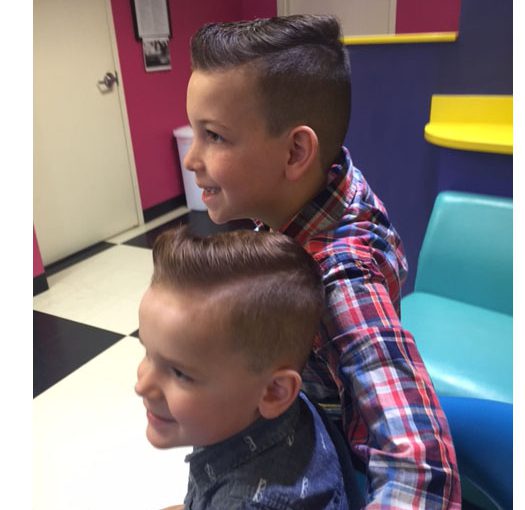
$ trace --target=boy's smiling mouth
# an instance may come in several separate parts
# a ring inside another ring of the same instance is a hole
[[[176,420],[170,417],[170,418],[160,416],[152,412],[151,410],[147,409],[147,415],[148,421],[154,425],[166,425],[170,424],[177,423]]]
[[[204,203],[208,206],[211,204],[212,199],[220,193],[221,189],[221,188],[218,187],[204,186],[200,189],[202,189],[202,199]]]
[[[217,186],[209,185],[196,181],[197,186],[203,191],[203,198],[207,196],[210,196],[218,194],[221,190],[221,188]]]

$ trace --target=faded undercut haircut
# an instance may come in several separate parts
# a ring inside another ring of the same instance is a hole
[[[205,303],[205,311],[217,322],[217,331],[224,331],[233,349],[246,355],[247,366],[255,372],[277,365],[290,366],[300,371],[305,365],[318,329],[324,304],[324,289],[318,265],[301,246],[292,239],[280,233],[242,230],[221,233],[206,237],[192,235],[186,226],[164,232],[158,237],[153,246],[154,271],[151,283],[177,292],[196,291],[195,295]]]
[[[247,21],[206,24],[198,30],[191,40],[192,69],[202,71],[219,71],[247,65],[254,71],[259,95],[266,118],[269,135],[278,136],[287,129],[299,125],[307,125],[315,131],[319,141],[322,167],[328,167],[337,157],[344,140],[350,119],[351,97],[350,65],[348,56],[341,39],[341,27],[336,17],[325,15],[293,15]]]

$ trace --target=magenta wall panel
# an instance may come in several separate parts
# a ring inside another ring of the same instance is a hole
[[[145,71],[141,43],[135,38],[130,0],[112,0],[112,6],[119,56],[125,91],[127,109],[142,206],[144,210],[183,194],[183,189],[179,163],[172,133],[173,129],[188,123],[185,108],[186,87],[190,74],[189,40],[192,34],[204,23],[214,21],[226,21],[259,16],[276,15],[275,2],[247,0],[204,0],[197,2],[189,0],[169,1],[173,37],[170,41],[171,70],[149,73]]]
[[[397,0],[396,25],[396,33],[440,32],[447,31],[458,31],[461,4],[461,0]]]
[[[33,229],[33,278],[40,275],[44,273],[44,268],[39,248],[34,228]]]
[[[263,18],[272,17],[277,15],[277,2],[274,0],[242,0],[242,19],[248,19]]]

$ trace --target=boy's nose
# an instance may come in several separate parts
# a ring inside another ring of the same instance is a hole
[[[183,159],[183,166],[188,170],[193,172],[197,172],[202,166],[198,157],[198,155],[195,141],[193,141]]]
[[[137,371],[137,381],[135,385],[135,391],[139,396],[144,397],[148,396],[150,398],[157,394],[161,393],[159,389],[155,383],[154,371],[153,367],[148,366],[146,358],[139,364]]]

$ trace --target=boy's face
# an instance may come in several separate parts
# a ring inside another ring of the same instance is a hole
[[[264,390],[266,374],[256,374],[247,369],[244,355],[232,351],[216,317],[227,312],[221,304],[208,305],[202,294],[175,292],[160,286],[149,287],[142,300],[139,311],[140,337],[146,351],[145,357],[138,367],[138,379],[135,389],[142,398],[147,411],[147,438],[157,448],[167,448],[181,446],[204,446],[219,442],[243,430],[258,418],[258,404]]]
[[[277,137],[269,136],[260,100],[257,95],[253,76],[245,68],[236,68],[227,71],[215,72],[194,71],[190,79],[187,94],[187,113],[194,132],[193,143],[184,160],[184,166],[195,173],[197,185],[203,189],[203,198],[211,218],[215,223],[223,223],[234,219],[257,218],[274,227],[279,227],[287,219],[286,202],[279,196],[284,176],[283,172],[287,158],[287,133]]]

